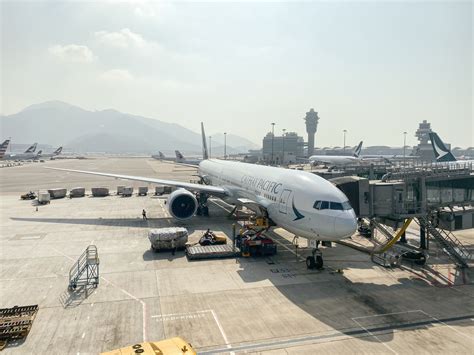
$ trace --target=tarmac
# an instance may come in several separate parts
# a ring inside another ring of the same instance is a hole
[[[189,229],[191,242],[196,242],[206,229],[226,234],[230,238],[234,220],[229,219],[225,204],[212,200],[210,204],[210,217],[197,217],[178,223],[167,213],[166,197],[144,196],[120,197],[113,194],[120,185],[146,186],[142,183],[44,169],[45,166],[79,169],[189,181],[193,179],[194,169],[161,162],[148,158],[96,158],[98,159],[48,161],[1,169],[0,242],[0,308],[38,304],[39,310],[30,332],[24,341],[8,344],[4,354],[95,354],[144,341],[155,341],[176,336],[184,338],[201,354],[229,353],[280,354],[306,354],[315,353],[338,354],[472,354],[474,347],[474,290],[472,269],[457,269],[431,241],[428,266],[403,265],[396,268],[384,268],[371,262],[369,255],[341,245],[323,249],[325,270],[306,270],[305,257],[311,253],[304,239],[299,238],[297,249],[293,243],[293,235],[277,227],[272,234],[279,247],[277,256],[262,258],[236,258],[189,262],[181,250],[174,257],[168,252],[152,253],[147,236],[148,229],[172,226],[183,226]],[[87,292],[68,291],[68,272],[87,245],[97,245],[100,261],[100,286]],[[36,207],[35,202],[19,200],[19,195],[28,191],[62,187],[86,187],[89,197],[52,200],[49,205]],[[101,198],[90,196],[90,187],[108,186],[113,195]],[[472,246],[474,239],[473,230],[461,232],[462,240]],[[146,210],[149,218],[146,222],[141,217],[142,208]]]

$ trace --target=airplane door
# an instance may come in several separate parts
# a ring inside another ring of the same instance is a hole
[[[285,214],[287,214],[287,204],[289,197],[291,193],[291,190],[285,189],[280,196],[279,203],[279,212]]]

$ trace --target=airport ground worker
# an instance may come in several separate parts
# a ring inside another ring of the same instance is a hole
[[[147,220],[147,217],[145,209],[144,210],[143,208],[142,213],[143,220]]]
[[[177,240],[173,239],[171,241],[171,251],[173,256],[175,255],[176,249],[176,241]]]

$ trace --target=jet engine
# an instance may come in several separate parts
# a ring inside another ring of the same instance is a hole
[[[178,189],[169,195],[167,202],[168,208],[169,213],[175,218],[183,220],[191,218],[195,213],[198,207],[198,203],[193,193],[190,192],[184,189]]]

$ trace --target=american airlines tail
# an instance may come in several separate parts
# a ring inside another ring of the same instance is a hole
[[[360,141],[360,142],[356,148],[353,154],[354,157],[357,158],[358,158],[361,152],[363,141]]]
[[[183,162],[185,160],[184,157],[179,150],[175,150],[176,160],[178,162]]]
[[[209,159],[209,156],[207,147],[206,138],[203,122],[201,122],[201,126],[202,140],[203,158],[203,160],[205,160]]]
[[[437,133],[431,132],[429,135],[436,159],[436,162],[450,162],[457,161],[453,154],[450,151],[445,145],[440,138]]]
[[[3,159],[6,153],[8,146],[10,142],[10,140],[8,139],[1,144],[0,149],[0,159]]]
[[[37,143],[35,143],[27,149],[24,153],[34,153],[37,147]]]

